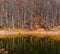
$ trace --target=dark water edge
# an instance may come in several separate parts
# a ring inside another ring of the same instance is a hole
[[[5,48],[9,53],[10,54],[60,54],[60,41],[56,40],[51,39],[53,38],[45,37],[44,38],[34,37],[30,36],[32,37],[27,36],[29,37],[23,37],[17,38],[19,37],[15,38],[10,38],[4,39],[0,39],[0,48]]]

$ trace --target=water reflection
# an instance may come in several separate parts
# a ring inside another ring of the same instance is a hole
[[[56,54],[60,54],[60,41],[51,39],[52,38],[47,37],[41,38],[29,36],[30,37],[23,37],[17,38],[19,37],[16,38],[12,37],[14,38],[1,39],[0,40],[0,49],[4,49],[9,53],[7,54],[53,54],[51,53]],[[1,53],[1,50],[0,51]]]

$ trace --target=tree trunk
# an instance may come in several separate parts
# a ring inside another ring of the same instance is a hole
[[[32,14],[30,17],[30,28],[32,31],[33,27],[32,24],[33,26],[32,21]]]
[[[12,27],[14,30],[14,17],[12,15]]]
[[[6,28],[8,28],[8,20],[7,11],[6,14]]]

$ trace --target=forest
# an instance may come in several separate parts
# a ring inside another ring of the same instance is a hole
[[[60,1],[58,0],[0,0],[0,54],[60,54]],[[57,31],[55,30],[58,25],[59,27],[59,29]],[[50,30],[53,28],[54,28],[54,30]],[[42,28],[43,30],[43,31],[41,30]]]
[[[7,29],[5,28],[12,29],[10,28],[15,29],[13,28],[20,29],[29,29],[34,30],[32,29],[37,29],[40,28],[38,29],[44,28],[45,30],[49,30],[49,29],[54,27],[60,25],[60,4],[54,0],[0,0],[0,29]]]

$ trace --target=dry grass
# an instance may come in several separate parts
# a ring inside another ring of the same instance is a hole
[[[26,30],[16,29],[18,30],[14,29],[15,30],[8,29],[10,30],[0,30],[0,38],[5,38],[3,39],[7,38],[18,37],[26,37],[30,36],[41,37],[42,38],[47,36],[54,39],[60,39],[60,31],[46,31],[44,30],[45,31],[41,30],[37,29],[39,30],[31,30],[33,31],[29,30],[25,29]]]

